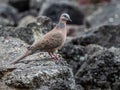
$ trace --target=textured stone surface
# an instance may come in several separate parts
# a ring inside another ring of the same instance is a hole
[[[92,55],[88,56],[88,58],[86,62],[86,64],[84,68],[85,69],[82,69],[76,77],[76,79],[77,83],[81,84],[84,88],[89,90],[93,89],[97,88],[95,89],[102,88],[100,89],[114,90],[111,88],[118,88],[119,84],[118,82],[120,81],[119,78],[120,72],[119,74],[120,64],[120,59],[119,61],[120,55],[120,50],[119,48],[115,48],[113,47],[107,50],[100,50]],[[117,86],[116,87],[113,85],[117,84]]]
[[[4,88],[7,87],[6,85],[13,88],[19,88],[26,89],[27,87],[27,90],[31,89],[35,90],[43,88],[48,88],[48,90],[56,90],[54,89],[61,90],[75,90],[75,81],[73,75],[72,70],[65,61],[61,58],[61,61],[57,62],[56,60],[52,59],[50,59],[49,55],[46,53],[37,53],[33,55],[29,56],[21,61],[17,64],[14,65],[10,64],[13,60],[19,56],[24,53],[25,49],[27,46],[27,44],[20,40],[15,38],[10,37],[9,40],[7,40],[2,37],[0,37],[0,65],[1,63],[0,72],[0,77],[3,81],[2,82],[3,85],[5,83],[6,84]]]
[[[75,82],[74,84],[74,79],[72,74],[72,70],[66,66],[56,64],[54,60],[46,59],[40,59],[42,60],[38,60],[33,62],[28,63],[28,66],[27,64],[23,67],[22,68],[18,68],[9,74],[5,77],[6,81],[5,79],[6,84],[12,86],[22,88],[34,88],[44,86],[48,86],[50,90],[58,89],[59,90],[74,90]]]
[[[85,46],[91,44],[96,44],[106,47],[112,47],[110,46],[120,47],[120,29],[119,31],[120,27],[119,25],[104,25],[98,28],[93,28],[89,31],[79,36],[74,38],[71,42],[76,45],[81,45]]]
[[[59,53],[66,59],[67,63],[69,63],[73,70],[74,75],[77,71],[78,67],[82,65],[82,64],[85,60],[85,54],[86,52],[85,47],[80,46],[76,45],[73,45],[69,43],[67,43],[62,47],[63,48],[59,50]]]

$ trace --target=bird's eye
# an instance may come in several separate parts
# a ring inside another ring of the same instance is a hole
[[[64,15],[65,18],[68,18],[66,17],[68,16]]]

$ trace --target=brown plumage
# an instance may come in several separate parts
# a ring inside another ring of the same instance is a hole
[[[21,60],[27,56],[32,54],[38,51],[48,52],[51,57],[57,59],[58,61],[59,57],[55,54],[54,53],[55,51],[62,47],[66,39],[67,30],[66,29],[66,23],[69,19],[71,22],[71,20],[68,14],[67,13],[63,13],[60,17],[59,23],[52,29],[54,30],[52,30],[46,34],[39,40],[35,42],[30,46],[28,47],[25,53],[12,63],[16,63]]]

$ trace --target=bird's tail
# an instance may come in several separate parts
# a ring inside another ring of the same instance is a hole
[[[24,58],[30,55],[31,55],[32,51],[31,53],[31,50],[26,50],[26,52],[15,60],[13,60],[15,61],[11,63],[14,64],[18,62]]]

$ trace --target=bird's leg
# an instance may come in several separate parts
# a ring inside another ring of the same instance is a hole
[[[56,60],[60,60],[60,58],[57,54],[53,53],[52,54]]]
[[[57,60],[59,60],[59,56],[55,54],[52,52],[48,52],[52,59],[53,58]]]
[[[50,52],[48,52],[51,58],[54,58],[53,54]]]

